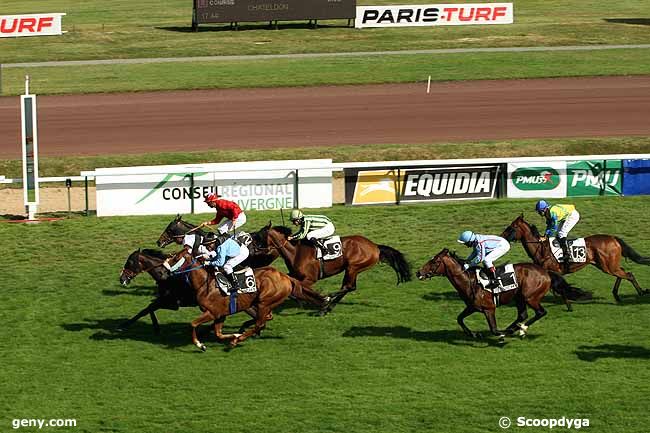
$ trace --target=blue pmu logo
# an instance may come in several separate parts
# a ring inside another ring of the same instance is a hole
[[[168,174],[155,186],[140,199],[136,203],[137,205],[141,203],[159,190],[162,190],[163,199],[168,200],[174,200],[187,199],[191,198],[196,199],[203,197],[212,192],[216,192],[216,186],[199,186],[180,188],[165,188],[165,185],[176,179],[184,180],[189,182],[192,176],[195,178],[209,174],[206,172],[202,173],[182,173]]]

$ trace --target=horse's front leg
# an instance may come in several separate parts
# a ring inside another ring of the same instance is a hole
[[[141,318],[148,314],[150,314],[154,328],[155,333],[159,333],[160,331],[159,326],[155,316],[154,312],[160,308],[161,308],[161,303],[159,298],[152,302],[145,308],[138,313],[130,319],[122,323],[117,327],[122,330],[127,328]]]
[[[496,309],[487,309],[483,311],[487,320],[491,333],[499,338],[499,343],[505,343],[505,334],[497,329],[497,326],[495,314]]]
[[[472,314],[477,311],[474,306],[469,305],[457,316],[457,322],[460,326],[465,334],[473,338],[482,338],[482,334],[471,331],[464,323],[464,319]]]
[[[191,322],[192,330],[192,340],[193,344],[203,351],[206,351],[206,346],[198,339],[196,330],[198,326],[204,323],[208,322],[212,320],[216,320],[210,311],[206,310],[196,319]]]
[[[342,286],[340,290],[329,295],[326,299],[327,301],[324,307],[320,310],[320,315],[324,315],[332,311],[332,310],[343,298],[346,294],[352,291],[356,290],[356,281],[358,273],[357,269],[352,269],[348,268],[345,272],[343,281]]]

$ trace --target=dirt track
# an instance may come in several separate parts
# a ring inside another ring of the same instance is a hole
[[[166,151],[193,151],[220,148],[247,148],[352,145],[383,143],[423,143],[496,139],[615,136],[650,136],[650,76],[621,77],[434,83],[430,94],[426,95],[426,84],[227,90],[39,97],[39,150],[41,156],[96,155]],[[0,101],[0,152],[4,159],[20,158],[20,128],[19,97],[2,97]]]

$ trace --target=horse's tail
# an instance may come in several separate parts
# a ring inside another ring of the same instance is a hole
[[[622,253],[623,257],[630,259],[636,263],[646,265],[650,265],[650,257],[646,257],[642,256],[633,249],[622,239],[618,237],[615,237],[622,249]]]
[[[554,294],[564,297],[572,301],[581,300],[587,300],[592,299],[593,293],[589,291],[586,291],[571,285],[559,274],[551,271],[549,272],[551,279],[551,289]]]
[[[379,258],[380,261],[389,265],[394,269],[397,275],[397,284],[409,281],[412,279],[410,264],[406,260],[403,254],[399,251],[389,246],[383,245],[378,245],[379,251],[380,251]]]

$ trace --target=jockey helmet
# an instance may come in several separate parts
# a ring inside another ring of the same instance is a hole
[[[540,200],[536,203],[536,207],[535,208],[537,213],[542,213],[547,209],[549,208],[549,204],[545,201],[544,200]]]
[[[209,232],[204,237],[202,243],[204,245],[208,245],[217,242],[217,246],[219,243],[219,239],[215,233]]]
[[[460,243],[466,244],[476,240],[476,236],[473,232],[468,230],[461,233],[457,241]]]
[[[293,209],[291,212],[290,216],[290,220],[293,221],[295,221],[303,219],[304,215],[303,212],[298,209]]]
[[[218,194],[214,193],[209,193],[205,198],[205,203],[215,203],[218,198],[220,197]]]

